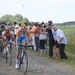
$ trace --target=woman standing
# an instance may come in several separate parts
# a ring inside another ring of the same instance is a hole
[[[45,28],[40,28],[39,41],[40,39],[40,54],[38,55],[42,55],[43,51],[45,54],[45,47],[44,47],[46,39],[47,39],[47,33]]]

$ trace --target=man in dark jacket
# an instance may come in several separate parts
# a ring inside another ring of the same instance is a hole
[[[53,52],[54,40],[52,32],[52,21],[48,21],[48,27],[46,31],[48,32],[49,40],[49,56],[52,57],[53,57]]]

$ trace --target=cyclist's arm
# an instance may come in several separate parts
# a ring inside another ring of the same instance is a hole
[[[21,30],[22,29],[18,29],[16,33],[16,37],[19,37]]]
[[[2,38],[3,40],[5,36],[5,32],[3,30],[2,34]]]
[[[6,38],[5,33],[3,30],[2,35],[2,42],[4,42]]]

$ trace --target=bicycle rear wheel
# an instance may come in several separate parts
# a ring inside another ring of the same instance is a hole
[[[8,56],[9,66],[11,66],[12,60],[12,52],[9,52]]]
[[[24,52],[22,58],[21,57],[22,61],[21,59],[21,65],[19,66],[22,71],[24,74],[25,75],[27,71],[28,67],[28,56],[26,52]]]

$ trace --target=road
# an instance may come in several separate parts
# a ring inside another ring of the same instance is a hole
[[[51,60],[40,56],[33,52],[29,51],[27,51],[28,57],[28,61],[29,65],[28,66],[28,70],[27,75],[75,75],[74,71],[73,73],[71,69],[71,68],[66,65],[62,64],[58,62],[54,62]],[[12,60],[12,64],[10,67],[7,62],[7,65],[5,62],[5,58],[4,57],[0,55],[0,75],[23,75],[21,71],[16,69],[15,68],[15,54],[16,50],[14,49],[17,49],[13,47],[13,52],[12,50],[13,55]]]

